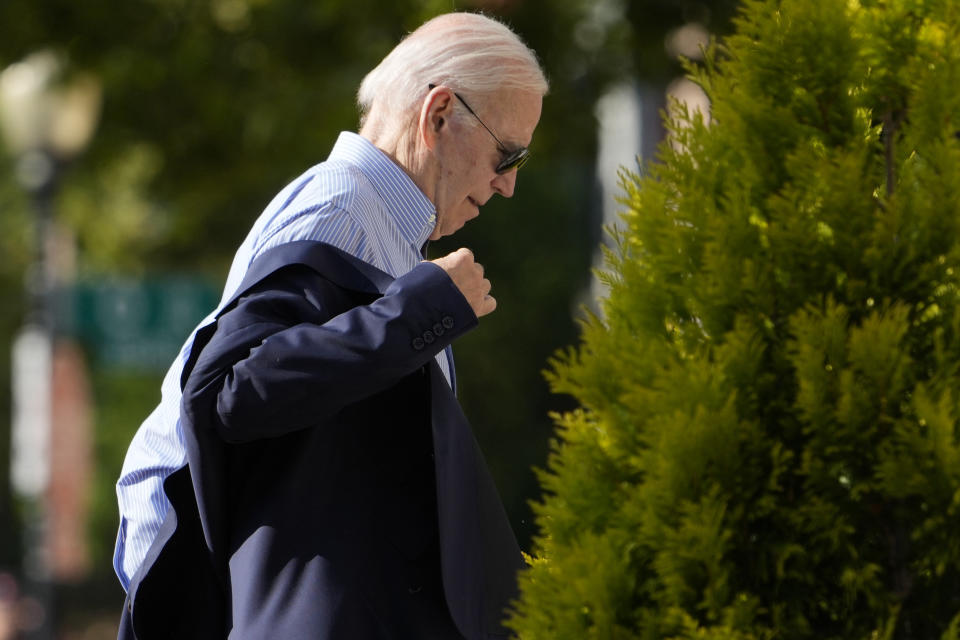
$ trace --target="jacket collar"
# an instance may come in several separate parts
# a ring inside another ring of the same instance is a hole
[[[282,268],[294,264],[302,264],[310,267],[337,285],[342,288],[365,293],[382,294],[394,280],[392,276],[332,245],[316,241],[303,240],[286,243],[270,249],[261,254],[250,266],[232,299],[222,307],[227,307],[238,297],[252,286],[269,275]]]

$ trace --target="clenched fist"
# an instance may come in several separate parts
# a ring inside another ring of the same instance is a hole
[[[491,287],[490,281],[484,277],[484,267],[475,261],[472,251],[465,248],[461,248],[451,253],[432,261],[446,272],[471,306],[476,316],[480,317],[488,314],[496,309],[496,300],[490,295]]]

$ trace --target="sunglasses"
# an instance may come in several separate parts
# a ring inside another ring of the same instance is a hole
[[[503,174],[515,169],[519,169],[526,163],[529,158],[530,152],[528,147],[521,147],[512,151],[508,149],[468,104],[457,92],[453,92],[455,96],[493,138],[496,142],[499,150],[503,157],[500,163],[496,166],[495,171],[498,174]],[[428,88],[431,90],[437,86],[429,83]]]

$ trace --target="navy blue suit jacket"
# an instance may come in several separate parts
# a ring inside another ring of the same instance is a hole
[[[425,262],[397,280],[327,244],[303,241],[276,247],[256,260],[233,298],[213,322],[199,330],[183,375],[182,420],[188,463],[169,477],[163,486],[172,506],[159,534],[130,586],[120,638],[284,638],[348,639],[433,637],[417,598],[438,558],[442,595],[457,631],[470,640],[501,637],[503,610],[515,594],[516,574],[522,565],[519,548],[470,427],[433,357],[478,322],[468,304],[442,269]]]

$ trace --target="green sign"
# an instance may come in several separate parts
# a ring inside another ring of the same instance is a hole
[[[197,278],[181,276],[140,279],[116,279],[78,282],[61,295],[58,329],[76,337],[89,347],[100,362],[109,366],[164,370],[173,361],[185,340],[200,321],[215,308],[219,300],[219,291],[208,282]]]

